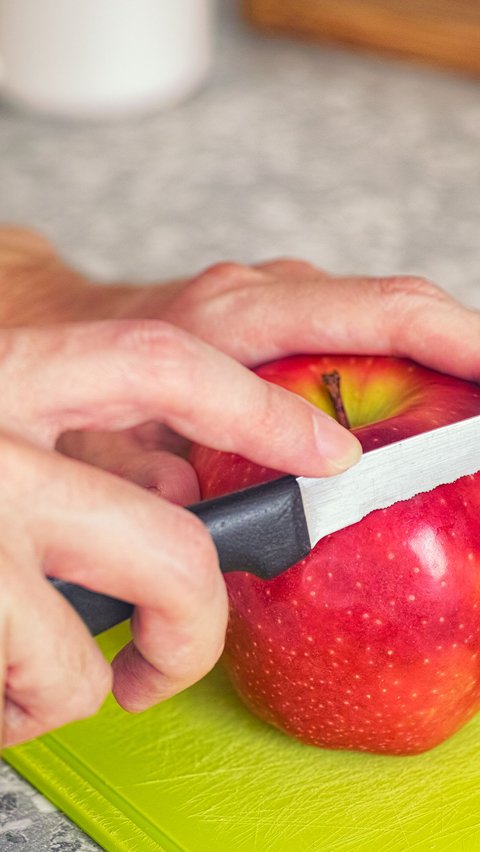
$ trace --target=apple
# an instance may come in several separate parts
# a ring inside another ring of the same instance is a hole
[[[417,754],[439,744],[465,724],[480,708],[480,473],[371,513],[358,523],[322,539],[307,557],[273,580],[263,581],[241,570],[226,576],[230,603],[230,616],[224,661],[235,688],[248,707],[262,719],[306,743],[322,747],[392,754]],[[331,414],[334,410],[322,376],[336,370],[340,374],[342,399],[351,425],[366,450],[480,413],[480,387],[428,369],[407,360],[384,357],[324,356],[294,356],[262,366],[256,372],[265,379],[290,389]],[[277,477],[280,472],[262,468],[241,457],[197,446],[192,449],[192,459],[205,499]]]

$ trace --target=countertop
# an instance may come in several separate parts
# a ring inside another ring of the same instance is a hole
[[[235,2],[222,3],[214,67],[208,84],[187,102],[165,112],[116,123],[76,123],[25,114],[6,105],[0,106],[0,220],[33,225],[53,239],[68,260],[98,280],[152,281],[192,272],[220,259],[250,262],[274,256],[300,256],[338,273],[413,273],[427,276],[470,305],[480,308],[480,82],[433,68],[330,46],[267,38],[244,26],[238,19]],[[0,765],[0,852],[23,847],[40,852],[89,852],[98,848],[5,765]]]

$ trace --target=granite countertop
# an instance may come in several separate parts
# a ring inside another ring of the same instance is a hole
[[[416,273],[429,277],[466,302],[480,308],[480,202],[480,97],[478,81],[430,68],[337,48],[262,37],[239,22],[234,1],[222,3],[214,70],[207,86],[189,101],[163,113],[111,124],[73,123],[28,115],[0,105],[0,220],[37,226],[52,238],[71,262],[105,283],[116,278],[146,281],[192,272],[220,259],[254,261],[280,255],[301,256],[339,273],[360,272],[371,274]],[[36,852],[86,852],[98,848],[5,765],[0,767],[0,852],[23,846]]]

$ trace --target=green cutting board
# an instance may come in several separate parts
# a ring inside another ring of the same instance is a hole
[[[33,742],[7,751],[4,757],[107,850],[179,852],[369,852],[396,852],[438,850],[473,852],[480,850],[480,715],[452,739],[431,752],[418,757],[394,758],[321,750],[299,744],[254,718],[238,701],[220,667],[199,684],[154,709],[137,716],[127,715],[110,698],[95,718],[68,726]],[[109,658],[127,639],[127,627],[123,625],[100,637],[100,644]]]

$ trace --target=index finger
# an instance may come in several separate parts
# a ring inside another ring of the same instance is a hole
[[[49,329],[35,329],[12,334],[10,350],[0,367],[5,370],[2,416],[19,434],[51,446],[61,432],[74,429],[116,431],[152,420],[161,421],[185,437],[218,450],[238,453],[261,465],[300,475],[322,476],[336,473],[357,461],[361,451],[358,440],[329,416],[298,396],[259,378],[237,362],[183,331],[164,322],[148,320],[95,323]]]

